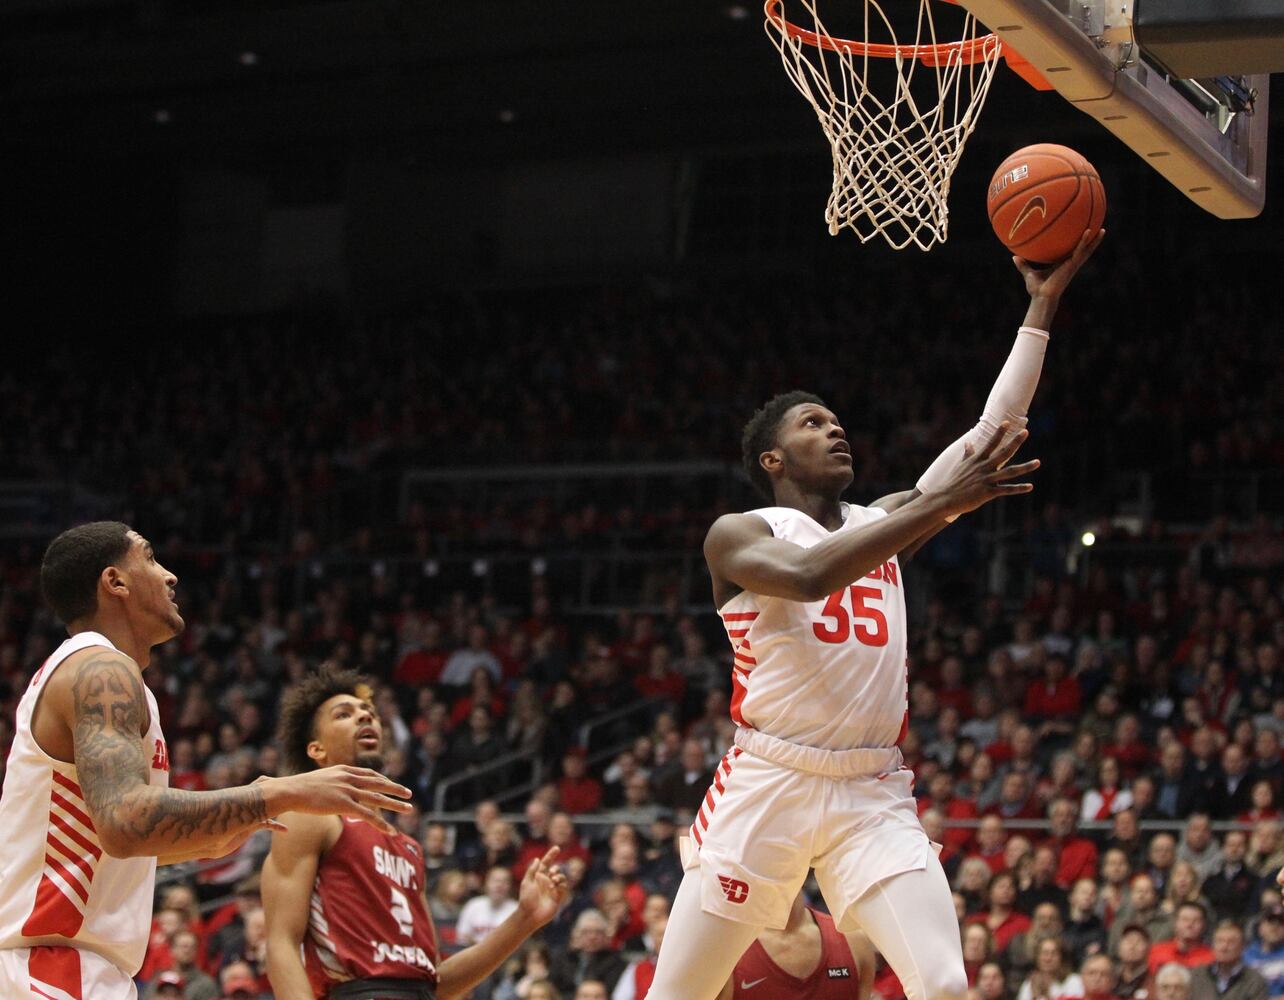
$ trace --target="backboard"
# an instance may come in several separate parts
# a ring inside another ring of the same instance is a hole
[[[1063,0],[956,0],[1031,65],[1021,74],[1041,89],[1052,89],[1102,124],[1196,204],[1222,219],[1258,216],[1264,203],[1270,72],[1284,70],[1284,0]]]

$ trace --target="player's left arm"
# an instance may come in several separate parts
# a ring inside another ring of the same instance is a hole
[[[867,935],[859,930],[844,934],[857,966],[858,985],[857,1000],[870,1000],[875,972],[875,951]]]
[[[915,554],[933,537],[951,523],[943,518],[937,525],[931,528],[900,550],[897,554],[898,561],[903,565],[912,559]],[[890,513],[921,496],[921,492],[917,487],[906,491],[890,494],[872,502],[870,506],[882,509]]]
[[[530,935],[553,919],[567,895],[567,877],[553,864],[560,849],[554,847],[528,867],[520,886],[517,910],[479,942],[447,958],[438,968],[438,1000],[460,1000],[504,962]]]
[[[1028,410],[1039,381],[1050,328],[1062,295],[1077,272],[1102,242],[1105,230],[1084,234],[1071,257],[1053,267],[1038,269],[1020,257],[1012,258],[1024,280],[1030,304],[1011,351],[989,395],[979,423],[943,451],[918,480],[917,489],[925,494],[940,490],[949,473],[963,458],[968,444],[974,448],[1006,423],[1008,427],[1005,441],[1026,427]]]
[[[734,993],[734,971],[732,976],[728,978],[722,989],[717,995],[715,1000],[732,1000]]]
[[[199,849],[184,853],[158,856],[157,861],[158,866],[170,865],[201,860],[211,860],[225,857],[234,853],[244,846],[257,830],[246,830],[235,834],[212,848]]]

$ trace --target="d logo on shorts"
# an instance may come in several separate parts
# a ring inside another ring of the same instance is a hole
[[[749,894],[750,888],[746,882],[719,873],[718,880],[728,901],[734,904],[741,904],[745,902]]]

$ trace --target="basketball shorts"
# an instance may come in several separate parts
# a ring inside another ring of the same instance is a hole
[[[737,922],[783,930],[793,900],[811,868],[841,932],[857,930],[849,910],[874,884],[902,872],[925,869],[931,846],[920,824],[912,793],[913,773],[904,767],[898,748],[829,751],[787,743],[755,730],[738,729],[734,746],[723,759],[694,822],[684,866],[701,870],[701,909]]]
[[[111,962],[96,953],[70,947],[39,946],[30,948],[0,949],[0,996],[8,1000],[41,1000],[136,1000],[137,992],[133,979]]]

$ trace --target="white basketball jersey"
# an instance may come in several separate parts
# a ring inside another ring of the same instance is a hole
[[[150,931],[156,867],[156,857],[117,859],[104,853],[84,801],[75,766],[49,757],[32,735],[32,715],[45,685],[68,656],[89,647],[116,648],[101,634],[85,631],[64,642],[35,674],[18,707],[15,733],[0,801],[0,950],[44,945],[69,946],[97,953],[132,977],[142,965]],[[168,787],[168,757],[154,695],[144,687],[151,720],[144,742],[151,760],[149,784]]]
[[[867,576],[817,602],[799,602],[742,591],[719,610],[734,651],[731,714],[736,723],[793,743],[826,749],[877,748],[895,746],[903,736],[908,714],[906,612],[899,567],[895,556]],[[776,537],[808,549],[831,534],[803,511],[771,506],[749,512],[766,520]],[[887,515],[883,510],[842,503],[843,531],[855,530]]]

